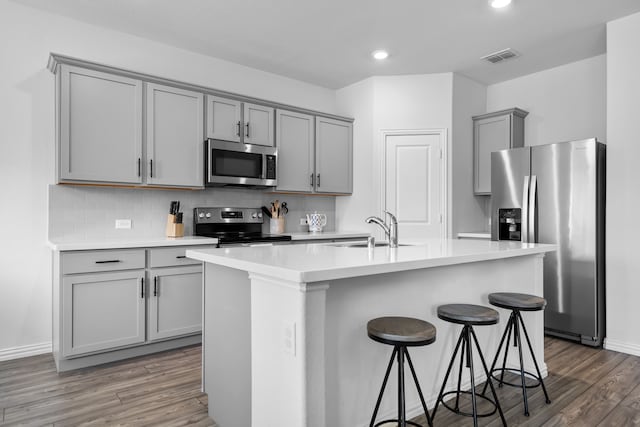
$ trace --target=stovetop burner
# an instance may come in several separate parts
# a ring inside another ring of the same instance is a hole
[[[264,219],[260,208],[222,208],[218,207],[206,208],[194,208],[194,231],[195,235],[208,237],[214,237],[219,239],[218,246],[236,244],[244,244],[268,242],[285,241],[291,240],[291,236],[262,233],[262,226]]]

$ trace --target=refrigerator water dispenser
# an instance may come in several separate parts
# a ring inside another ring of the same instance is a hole
[[[508,209],[498,209],[499,231],[499,240],[508,240],[521,241],[521,208],[510,208]]]

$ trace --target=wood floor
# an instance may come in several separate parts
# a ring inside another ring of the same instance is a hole
[[[216,426],[207,415],[207,398],[200,390],[200,347],[196,346],[92,368],[57,375],[51,354],[4,362],[0,362],[0,426],[28,425],[33,426],[118,425],[125,426]],[[558,339],[545,338],[545,355],[550,375],[545,381],[553,403],[546,405],[540,388],[532,389],[529,394],[531,417],[525,417],[522,413],[520,388],[502,387],[498,392],[509,426],[621,426],[640,425],[640,357],[589,348]],[[472,426],[471,418],[459,417],[440,407],[435,420],[435,426]],[[498,415],[480,420],[480,426],[501,426]],[[424,416],[414,420],[424,422]]]

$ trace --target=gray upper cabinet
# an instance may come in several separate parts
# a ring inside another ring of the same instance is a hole
[[[315,149],[316,155],[315,165],[316,169],[315,180],[315,192],[320,193],[345,194],[352,194],[353,180],[353,123],[316,116],[316,145]]]
[[[142,81],[129,78],[62,64],[59,76],[59,126],[58,175],[60,181],[89,181],[140,184],[142,180],[140,169],[142,158]]]
[[[315,132],[314,134],[315,120],[314,116],[283,110],[276,110],[276,141],[278,152],[278,184],[276,191],[310,192],[314,191],[314,161],[315,157],[314,148]]]
[[[242,128],[242,102],[210,95],[206,95],[207,105],[207,138],[236,142],[241,142]]]
[[[203,95],[199,93],[156,84],[148,83],[146,89],[146,151],[146,182],[151,185],[170,186],[200,187],[204,186],[203,163]]]
[[[211,95],[207,95],[206,100],[207,109],[206,114],[206,120],[207,138],[235,142],[250,144],[270,146],[274,146],[274,108]]]
[[[529,113],[516,107],[473,117],[474,135],[474,194],[479,195],[491,195],[491,152],[524,146],[524,119]]]

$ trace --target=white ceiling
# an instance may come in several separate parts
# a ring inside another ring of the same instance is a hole
[[[12,0],[18,3],[35,7],[99,26],[113,29],[248,66],[330,88],[339,88],[374,75],[422,74],[454,71],[483,83],[490,84],[604,53],[606,49],[605,22],[640,11],[640,0],[515,0],[507,9],[495,10],[488,6],[487,0],[269,0]],[[485,63],[478,58],[506,47],[520,52],[522,57],[500,64]],[[384,63],[373,61],[369,52],[379,48],[388,49],[391,55]]]

